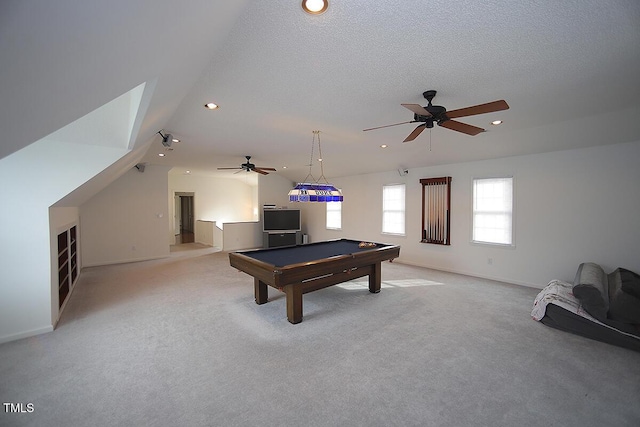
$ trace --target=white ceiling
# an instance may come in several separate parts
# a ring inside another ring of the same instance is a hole
[[[186,3],[162,0],[74,2],[63,0],[54,7],[42,0],[30,8],[12,0],[0,7],[0,52],[13,56],[17,63],[4,59],[0,71],[1,97],[16,101],[0,108],[0,125],[7,127],[11,145],[3,156],[54,131],[143,82],[156,81],[156,90],[140,133],[140,141],[156,138],[143,161],[175,166],[175,174],[185,170],[233,175],[233,171],[215,172],[217,167],[237,166],[250,154],[255,165],[273,167],[292,181],[302,180],[308,172],[313,129],[321,131],[325,176],[332,177],[534,153],[640,140],[640,4],[637,0],[517,1],[332,0],[327,12],[317,17],[303,13],[299,0],[246,1],[230,2],[203,0]],[[362,129],[412,120],[413,116],[401,103],[427,104],[421,94],[430,88],[439,91],[433,103],[451,110],[505,98],[511,108],[506,111],[457,119],[488,130],[474,137],[439,127],[424,132],[413,142],[401,143],[416,125],[408,124],[367,132]],[[163,150],[157,130],[162,129],[181,139],[163,159],[156,155]],[[38,94],[57,108],[34,106]],[[220,110],[207,111],[202,104],[211,101],[220,104]],[[489,125],[495,119],[505,120],[501,126]]]

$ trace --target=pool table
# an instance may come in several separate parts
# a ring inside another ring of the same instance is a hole
[[[267,285],[283,291],[286,296],[287,317],[290,323],[295,324],[302,322],[302,295],[317,290],[364,276],[369,276],[369,292],[378,293],[381,287],[381,262],[385,260],[391,261],[399,256],[400,246],[372,242],[368,247],[361,247],[363,242],[346,239],[339,239],[308,244],[275,248],[232,252],[228,254],[231,266],[254,277],[255,302],[262,305],[268,301]]]

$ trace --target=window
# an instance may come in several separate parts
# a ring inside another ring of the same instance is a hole
[[[342,202],[326,202],[326,229],[332,229],[341,230],[341,212]]]
[[[513,245],[513,178],[509,177],[473,179],[473,209],[472,242],[508,245]]]
[[[383,234],[384,233],[405,235],[405,184],[399,184],[395,185],[383,185],[383,206],[382,229]]]

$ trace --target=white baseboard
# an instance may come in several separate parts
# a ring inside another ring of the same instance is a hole
[[[151,260],[168,258],[171,255],[163,255],[161,256],[145,257],[130,259],[116,260],[112,261],[88,263],[83,263],[82,268],[91,267],[103,266],[107,265],[122,264],[136,262],[147,261]]]
[[[480,275],[473,273],[460,270],[441,268],[443,267],[432,266],[418,263],[410,262],[399,259],[395,259],[394,262],[399,264],[403,264],[412,266],[426,268],[434,270],[441,271],[473,277],[496,281],[500,282],[513,284],[521,286],[533,288],[538,289],[543,289],[546,284],[543,285],[526,282],[512,280],[499,277]]]
[[[45,327],[32,330],[6,336],[0,337],[0,344],[3,343],[17,340],[34,336],[54,331],[53,325]]]

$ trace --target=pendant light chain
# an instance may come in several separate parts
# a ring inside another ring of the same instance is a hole
[[[308,174],[304,180],[304,182],[317,182],[317,180],[313,177],[312,173],[313,161],[314,148],[315,142],[315,138],[316,132],[320,132],[318,131],[313,131],[313,135],[311,147],[311,153],[309,167],[309,172]]]
[[[309,173],[303,182],[299,182],[288,194],[290,202],[343,202],[342,192],[329,183],[324,175],[324,173],[322,153],[319,130],[314,130],[312,139],[311,156],[309,166]],[[314,148],[316,137],[318,138],[318,149],[321,175],[317,181],[312,175]]]
[[[309,175],[311,175],[312,171],[313,161],[313,157],[315,142],[315,132],[317,131],[313,131],[313,134],[311,148],[311,154],[309,168]]]
[[[318,142],[319,160],[321,171],[321,175],[318,181],[320,181],[320,179],[323,179],[325,183],[328,183],[324,175],[323,166],[323,160],[321,148],[320,135],[320,130],[315,130],[317,131],[313,131],[314,135],[314,139],[316,134],[318,137]]]

